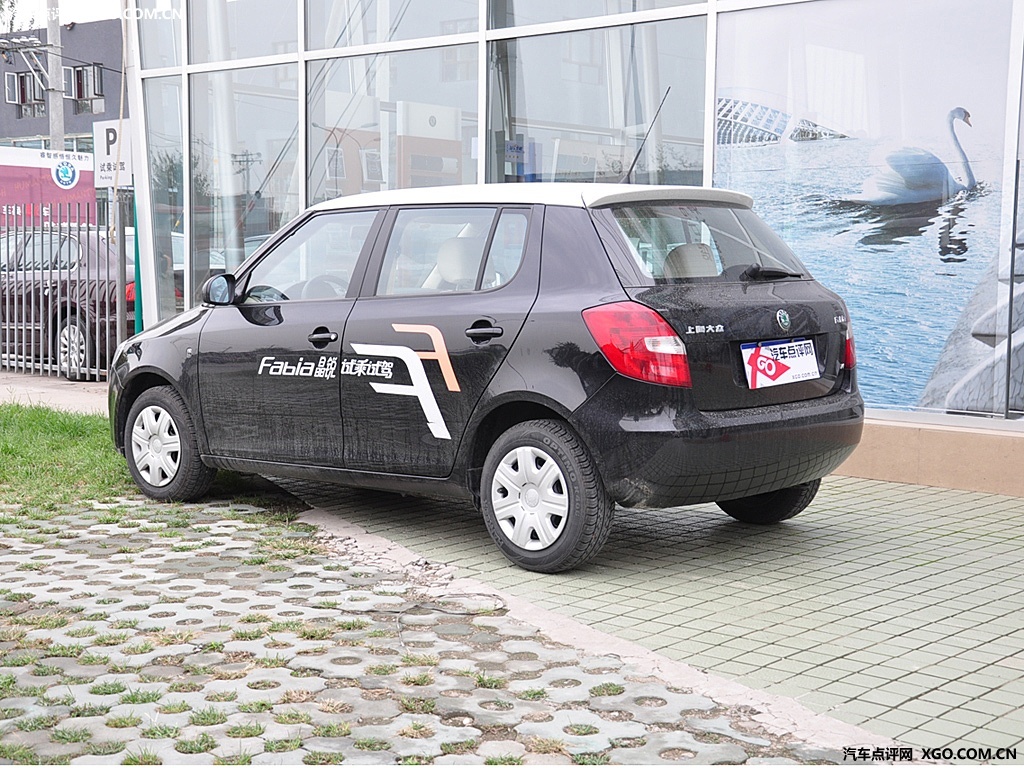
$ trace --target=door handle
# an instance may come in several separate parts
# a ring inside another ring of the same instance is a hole
[[[465,331],[467,337],[476,343],[481,343],[503,336],[503,327],[491,325],[489,321],[478,321]]]
[[[337,341],[339,337],[337,333],[329,331],[326,327],[318,327],[307,337],[308,341],[317,349],[321,349],[327,346],[327,344]]]

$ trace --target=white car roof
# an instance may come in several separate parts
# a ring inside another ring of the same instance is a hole
[[[504,183],[457,185],[372,192],[338,198],[315,205],[310,210],[320,211],[392,205],[483,203],[506,204],[539,204],[594,208],[607,205],[648,201],[711,202],[726,203],[748,208],[752,207],[752,198],[742,193],[722,189],[702,187],[594,183],[548,183]]]

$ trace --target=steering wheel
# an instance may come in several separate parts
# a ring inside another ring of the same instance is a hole
[[[289,297],[282,291],[272,286],[266,285],[256,285],[249,289],[246,293],[245,299],[260,302],[268,302],[289,301]]]
[[[301,289],[300,298],[305,299],[319,299],[343,297],[347,293],[349,282],[341,278],[331,275],[317,275],[305,282]]]

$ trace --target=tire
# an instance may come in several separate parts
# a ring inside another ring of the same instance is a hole
[[[484,464],[481,483],[481,506],[488,532],[507,559],[524,569],[544,573],[556,573],[573,569],[595,557],[607,540],[612,527],[613,509],[589,452],[579,437],[563,422],[552,420],[533,420],[516,425],[499,436],[492,446]]]
[[[87,324],[76,315],[71,314],[61,320],[54,338],[54,347],[58,371],[62,375],[71,380],[85,379],[89,377],[89,370],[93,364],[93,351],[90,342]]]
[[[126,422],[124,440],[126,458],[133,479],[146,496],[157,500],[196,501],[208,491],[216,474],[216,469],[205,466],[201,460],[193,421],[184,402],[178,393],[169,386],[148,389],[133,403]]]
[[[811,502],[818,492],[821,481],[818,479],[807,483],[771,492],[733,500],[716,502],[719,507],[729,515],[740,522],[761,525],[771,525],[792,518],[804,510]]]

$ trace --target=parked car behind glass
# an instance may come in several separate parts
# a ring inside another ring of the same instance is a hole
[[[74,378],[104,369],[117,345],[117,249],[104,230],[93,227],[75,226],[13,229],[0,234],[0,352],[9,366],[16,363],[52,365],[63,375]],[[133,257],[127,258],[126,287],[127,334],[134,333],[135,278]]]

